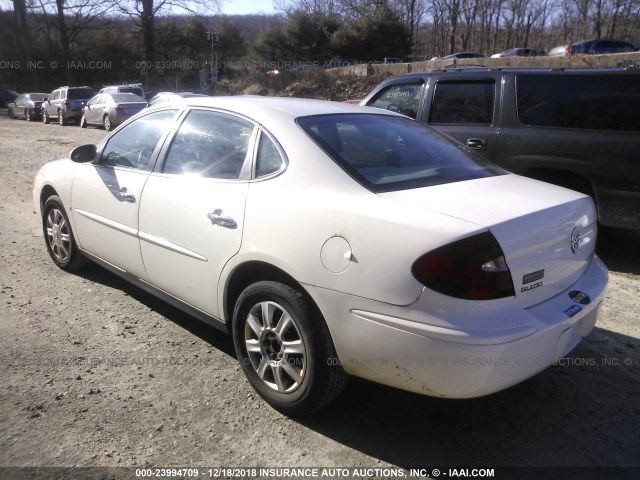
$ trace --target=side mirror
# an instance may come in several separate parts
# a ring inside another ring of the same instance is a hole
[[[85,163],[93,161],[96,157],[97,149],[96,145],[92,144],[88,144],[77,147],[70,152],[69,158],[73,161],[79,163]]]

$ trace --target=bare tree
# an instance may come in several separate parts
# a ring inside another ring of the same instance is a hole
[[[176,13],[185,12],[197,15],[206,9],[207,13],[210,13],[212,9],[220,12],[223,0],[116,0],[116,5],[119,12],[130,17],[142,33],[145,59],[146,61],[155,62],[155,49],[154,26],[157,17],[164,13]]]

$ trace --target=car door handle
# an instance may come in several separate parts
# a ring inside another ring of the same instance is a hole
[[[467,140],[466,144],[469,148],[479,150],[486,149],[487,145],[487,142],[483,139],[475,138],[471,138]]]
[[[126,202],[133,203],[134,203],[136,199],[135,195],[128,193],[127,194],[127,189],[126,187],[122,187],[119,192],[118,195],[120,199]]]
[[[212,212],[207,214],[207,217],[211,220],[212,224],[221,226],[226,228],[235,229],[237,225],[236,221],[231,217],[223,215],[223,211],[221,209],[217,209]]]

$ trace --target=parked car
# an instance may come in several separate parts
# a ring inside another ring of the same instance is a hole
[[[104,87],[98,91],[98,94],[129,93],[134,94],[146,100],[146,98],[143,86],[141,83],[136,83],[132,84],[128,84],[109,86]]]
[[[82,115],[83,109],[87,101],[95,95],[95,91],[88,86],[76,87],[63,86],[55,90],[49,95],[49,99],[43,103],[42,110],[43,108],[42,118],[44,123],[47,124],[55,118],[62,127],[72,121],[79,121]]]
[[[600,223],[609,226],[640,229],[640,168],[637,161],[640,148],[640,71],[615,69],[564,70],[548,69],[507,69],[495,70],[474,68],[421,72],[398,76],[384,81],[363,100],[362,104],[399,112],[432,126],[449,135],[510,171],[567,187],[592,195],[597,202]]]
[[[29,121],[41,118],[42,112],[42,103],[47,100],[49,94],[43,93],[27,93],[18,96],[15,100],[8,105],[8,114],[10,118],[24,118]]]
[[[181,102],[186,99],[197,97],[205,97],[207,95],[190,92],[158,92],[149,102],[149,106],[155,106],[162,103],[173,102]]]
[[[141,97],[132,93],[115,93],[111,94],[103,93],[95,96],[89,100],[84,108],[80,123],[81,128],[85,128],[89,125],[99,125],[103,126],[105,130],[109,131],[140,111],[147,107],[147,102]]]
[[[559,46],[554,47],[548,52],[548,56],[561,56],[568,55],[570,54],[569,49],[569,45],[561,45]]]
[[[545,51],[541,49],[529,48],[515,48],[491,55],[491,58],[512,57],[521,57],[542,56],[546,55]]]
[[[444,59],[449,59],[458,58],[462,59],[469,58],[485,58],[485,55],[475,52],[456,52],[443,57],[441,58]]]
[[[592,39],[574,43],[568,46],[571,55],[582,54],[605,54],[631,52],[638,51],[638,47],[626,41],[610,39]]]
[[[4,108],[4,107],[8,106],[8,104],[12,102],[17,98],[19,94],[16,92],[12,90],[2,89],[0,89],[0,107]]]
[[[431,129],[399,114],[335,102],[265,97],[194,98],[145,110],[96,145],[77,146],[68,159],[47,163],[37,174],[33,191],[35,205],[41,217],[46,246],[54,263],[64,270],[77,269],[86,257],[215,327],[231,332],[240,365],[254,389],[273,407],[291,415],[309,413],[329,403],[342,389],[349,374],[427,395],[456,398],[485,395],[514,385],[559,360],[593,329],[605,291],[608,271],[595,253],[597,221],[594,203],[589,196],[509,173]]]

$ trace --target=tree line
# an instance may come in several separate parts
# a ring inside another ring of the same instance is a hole
[[[407,60],[422,60],[459,51],[476,51],[487,55],[514,47],[550,48],[554,46],[591,38],[619,38],[636,44],[640,43],[640,2],[636,0],[276,0],[277,15],[222,16],[220,12],[222,0],[0,0],[0,86],[28,85],[43,88],[62,83],[101,84],[152,80],[166,88],[187,84],[199,85],[214,61],[221,76],[230,77],[292,65],[328,66],[354,62],[376,62],[391,57]]]

